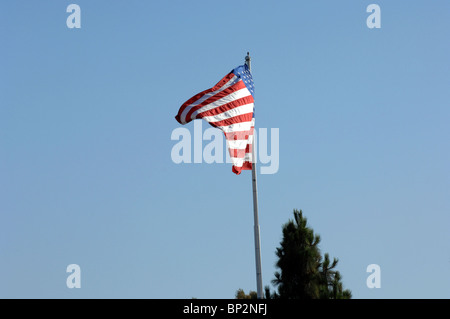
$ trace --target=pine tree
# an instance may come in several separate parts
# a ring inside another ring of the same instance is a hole
[[[255,291],[249,291],[249,294],[246,294],[244,290],[240,288],[236,291],[235,295],[235,299],[257,299],[257,292]]]
[[[278,288],[278,292],[270,293],[270,289],[266,286],[266,298],[309,299],[347,299],[351,298],[351,294],[350,290],[343,290],[340,273],[334,270],[338,263],[338,259],[334,258],[332,263],[328,253],[325,254],[323,260],[319,248],[320,236],[314,233],[313,229],[307,226],[307,220],[303,215],[302,210],[294,210],[294,219],[283,225],[283,238],[280,244],[280,247],[276,249],[276,254],[278,258],[276,266],[280,270],[275,273],[275,279],[272,280],[273,285]]]

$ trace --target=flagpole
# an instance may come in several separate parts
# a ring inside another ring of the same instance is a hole
[[[257,298],[262,300],[263,296],[261,261],[260,238],[260,231],[258,213],[258,205],[257,184],[256,163],[255,150],[256,142],[255,138],[255,134],[253,134],[252,157],[252,181],[253,197],[254,219],[254,231],[255,253],[256,272],[257,292]],[[248,51],[245,60],[245,62],[251,73],[251,59]]]

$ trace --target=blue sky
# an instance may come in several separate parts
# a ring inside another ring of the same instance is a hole
[[[279,128],[279,171],[273,175],[258,175],[263,284],[269,285],[275,271],[275,250],[281,239],[281,226],[291,218],[293,208],[302,209],[313,229],[322,236],[321,250],[340,260],[338,266],[345,288],[352,290],[354,298],[450,298],[450,213],[450,132],[449,1],[228,1],[124,1],[2,1],[0,8],[0,298],[231,298],[237,289],[256,290],[253,233],[251,172],[233,175],[230,164],[175,164],[171,159],[171,132],[180,126],[174,118],[180,105],[193,95],[212,86],[233,68],[243,63],[246,52],[250,50],[256,91],[256,124],[258,128]],[[81,289],[70,289],[66,285],[66,266],[77,263],[81,269]],[[81,7],[81,29],[68,29],[66,7],[73,2]],[[381,29],[368,29],[366,7],[373,2],[381,7]],[[368,289],[366,267],[377,263],[381,269],[381,288]],[[185,127],[194,132],[192,122]]]

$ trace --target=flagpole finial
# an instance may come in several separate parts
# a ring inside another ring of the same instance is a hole
[[[249,68],[250,70],[251,66],[251,59],[249,53],[250,52],[247,52],[247,56],[245,58],[245,62],[246,64]]]

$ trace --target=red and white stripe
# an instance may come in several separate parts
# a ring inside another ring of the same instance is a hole
[[[180,108],[178,113],[175,118],[179,123],[184,125],[195,119],[203,119],[213,126],[223,131],[225,135],[230,156],[233,165],[232,169],[234,173],[240,174],[242,170],[252,170],[252,152],[254,125],[253,111],[254,107],[254,99],[242,80],[231,71],[213,87],[197,94],[184,103]]]

